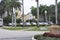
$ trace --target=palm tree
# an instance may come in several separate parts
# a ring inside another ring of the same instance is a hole
[[[39,26],[38,21],[39,23],[39,0],[36,0],[37,4],[37,26]]]
[[[55,0],[55,13],[56,21],[56,25],[58,23],[57,16],[57,0]]]
[[[12,24],[13,24],[13,22],[16,22],[16,18],[15,18],[15,21],[14,21],[14,18],[13,17],[14,17],[13,8],[16,9],[18,8],[20,9],[21,5],[20,5],[21,3],[20,2],[17,2],[17,0],[11,0],[11,2],[10,2],[11,11],[12,11]],[[16,24],[15,25],[16,26]],[[15,16],[16,16],[16,15]],[[13,26],[13,25],[12,26]]]
[[[15,9],[19,8],[20,10],[21,4],[20,2],[16,2],[20,0],[3,0],[1,1],[2,9],[5,11],[3,12],[7,11],[9,15],[9,12],[11,12],[12,16],[12,24],[13,22],[13,16],[14,18],[13,11],[13,7]]]

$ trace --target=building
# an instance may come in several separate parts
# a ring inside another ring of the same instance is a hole
[[[31,13],[27,13],[29,14],[24,15],[24,21],[25,23],[27,19],[28,20],[35,19],[35,15],[34,17]],[[21,16],[21,20],[23,20],[23,16]]]

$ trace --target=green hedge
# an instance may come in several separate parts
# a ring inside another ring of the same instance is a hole
[[[35,35],[34,38],[38,40],[60,40],[60,38],[50,37],[45,37],[42,35]]]

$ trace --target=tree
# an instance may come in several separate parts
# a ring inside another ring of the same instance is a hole
[[[2,15],[2,13],[5,13],[6,10],[9,17],[9,11],[11,14],[10,16],[12,15],[12,18],[14,17],[14,14],[13,14],[13,8],[16,9],[18,8],[20,9],[21,8],[21,3],[20,2],[16,2],[20,0],[2,0],[1,3],[0,3],[1,5],[0,5],[0,11],[2,12],[0,13]],[[14,20],[12,19],[12,20]],[[16,18],[15,19],[16,19]]]
[[[0,4],[0,9],[1,13],[0,14],[1,14],[6,11],[7,11],[8,16],[10,11],[11,12],[12,11],[12,7],[17,8],[19,8],[20,10],[21,4],[20,2],[16,2],[20,0],[2,0]]]
[[[47,10],[47,17],[49,21],[54,21],[55,21],[55,5],[49,5],[51,6],[44,5],[40,5],[39,10],[39,14],[41,17],[42,15],[45,21],[45,15],[44,11]],[[31,11],[34,16],[36,16],[36,8],[32,7]],[[53,19],[54,19],[54,20],[53,20]]]
[[[31,13],[32,13],[34,17],[35,15],[37,19],[37,8],[36,8],[32,6],[31,9]]]

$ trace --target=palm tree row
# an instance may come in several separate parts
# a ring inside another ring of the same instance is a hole
[[[21,3],[20,2],[18,2],[19,0],[2,0],[0,4],[0,16],[2,16],[4,12],[4,13],[7,12],[8,15],[9,17],[9,15],[12,16],[12,24],[14,19],[14,12],[13,12],[13,7],[15,9],[19,8],[20,9],[21,8]],[[11,14],[11,15],[10,14]],[[14,21],[15,22],[15,21]]]
[[[19,8],[20,10],[21,4],[20,2],[16,2],[20,0],[2,0],[0,4],[0,10],[3,10],[5,13],[5,11],[10,12],[11,10],[11,13],[14,6],[15,9]],[[0,12],[0,14],[1,14],[1,13]]]

